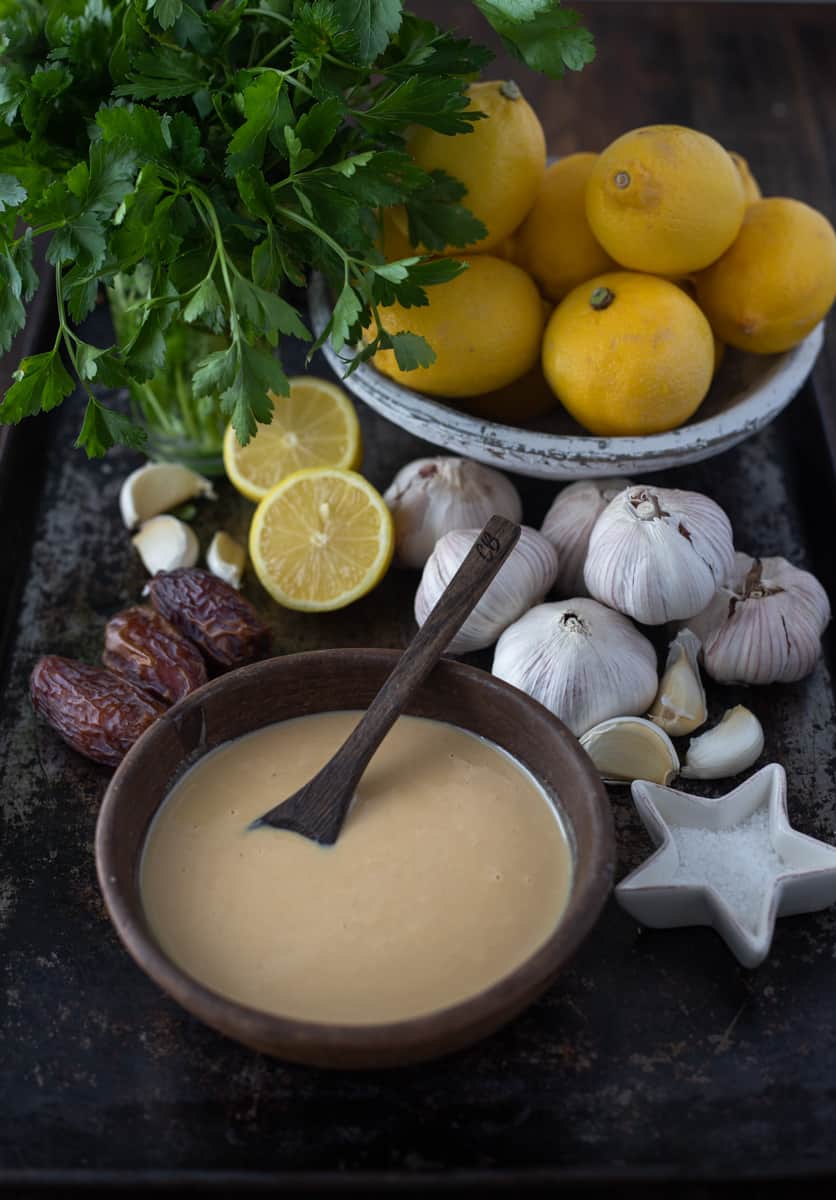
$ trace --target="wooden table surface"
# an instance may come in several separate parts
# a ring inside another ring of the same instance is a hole
[[[106,619],[139,595],[145,577],[118,518],[118,485],[137,460],[125,450],[92,464],[71,448],[81,412],[79,398],[64,409],[14,431],[0,470],[0,679],[0,1184],[88,1189],[95,1184],[157,1184],[377,1192],[410,1186],[478,1190],[583,1186],[583,1192],[641,1185],[642,1195],[694,1195],[683,1181],[756,1175],[758,1200],[777,1179],[806,1175],[805,1195],[817,1194],[816,1178],[834,1180],[836,1105],[836,917],[834,911],[779,921],[772,955],[762,969],[745,972],[712,931],[643,932],[613,903],[558,986],[502,1033],[449,1060],[390,1074],[322,1074],[255,1056],[200,1025],[160,993],[127,957],[107,920],[95,880],[91,848],[97,810],[110,773],[70,752],[31,712],[26,685],[33,661],[48,651],[96,661]],[[793,194],[833,215],[836,85],[831,81],[836,9],[810,5],[590,3],[579,7],[598,39],[598,60],[580,75],[552,84],[499,57],[493,71],[515,77],[540,111],[554,152],[599,148],[629,127],[665,120],[695,125],[747,156],[766,193]],[[833,481],[811,394],[805,392],[768,430],[721,457],[663,478],[670,484],[708,491],[729,511],[740,545],[754,553],[781,553],[816,570],[836,596],[832,543]],[[712,722],[729,703],[747,702],[765,723],[770,755],[788,766],[791,818],[803,831],[836,842],[836,720],[829,654],[811,679],[793,687],[712,693]],[[412,631],[413,573],[392,571],[379,589],[345,612],[316,617],[270,608],[277,652],[341,645],[402,646]],[[368,476],[383,488],[400,465],[430,448],[361,407]],[[244,536],[252,509],[225,484],[217,505],[201,505],[195,526],[203,545],[218,526]],[[621,876],[647,855],[650,846],[625,793],[614,796]],[[470,5],[430,3],[415,7],[484,37],[487,28]],[[522,480],[527,520],[538,523],[555,491],[554,484]],[[833,325],[816,374],[821,411],[832,413]],[[107,339],[106,313],[90,318],[89,337]],[[289,366],[302,369],[302,347],[288,346]],[[250,577],[247,592],[267,610],[267,599]]]

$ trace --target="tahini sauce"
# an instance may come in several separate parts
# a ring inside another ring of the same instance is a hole
[[[335,847],[324,848],[296,834],[264,828],[248,832],[248,823],[311,778],[344,740],[360,714],[341,712],[308,716],[269,726],[221,747],[198,762],[173,789],[151,826],[141,866],[141,889],[147,917],[161,948],[185,970],[214,991],[266,1012],[330,1023],[364,1024],[406,1019],[468,998],[504,976],[547,939],[561,918],[571,887],[571,851],[556,812],[532,777],[499,748],[451,725],[418,718],[400,717],[363,776],[355,803]]]

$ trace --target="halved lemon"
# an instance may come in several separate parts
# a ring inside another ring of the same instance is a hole
[[[362,442],[359,424],[353,404],[342,389],[328,380],[313,376],[301,376],[290,379],[290,394],[286,397],[268,393],[273,403],[273,419],[271,424],[262,426],[246,446],[240,444],[232,426],[227,427],[223,448],[224,467],[231,482],[246,498],[258,502],[280,481],[297,470],[319,466],[328,466],[353,469],[359,466],[362,456]]]
[[[381,581],[391,561],[394,544],[393,519],[381,495],[362,475],[350,470],[321,467],[298,470],[271,489],[258,505],[251,524],[249,544],[251,562],[262,585],[281,606],[303,611],[331,611],[344,607],[366,594]]]

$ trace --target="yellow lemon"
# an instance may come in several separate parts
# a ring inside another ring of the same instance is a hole
[[[728,151],[740,175],[744,193],[744,202],[747,206],[762,198],[760,186],[751,172],[747,160],[741,155],[735,152]]]
[[[548,298],[557,302],[577,285],[596,275],[617,267],[593,235],[586,216],[585,200],[587,184],[598,155],[593,153],[576,153],[563,158],[548,168],[533,207],[515,236],[513,250],[515,262],[532,275]]]
[[[470,246],[470,250],[486,251],[498,245],[517,228],[535,201],[546,165],[546,150],[544,133],[536,114],[513,81],[487,81],[471,84],[468,89],[470,107],[486,114],[469,133],[447,136],[421,126],[412,127],[407,139],[407,150],[418,165],[428,171],[440,169],[460,180],[467,188],[462,203],[487,227],[488,235]],[[405,214],[394,218],[406,235]],[[452,254],[457,247],[447,247],[443,253]]]
[[[550,385],[569,413],[589,432],[603,436],[646,435],[673,429],[689,418],[702,401],[709,388],[713,372],[714,350],[711,328],[697,305],[677,285],[654,276],[616,272],[596,277],[573,290],[555,310],[546,329],[543,342],[543,370]]]
[[[366,594],[381,581],[391,561],[394,543],[393,519],[382,497],[362,476],[352,471],[322,467],[299,470],[280,482],[261,500],[251,523],[249,545],[251,561],[262,586],[282,606],[303,611],[330,611],[342,608]]]
[[[414,256],[416,252],[406,234],[406,214],[402,206],[398,206],[382,209],[380,248],[387,262],[391,262]]]
[[[433,395],[453,397],[473,396],[500,388],[525,374],[537,362],[543,319],[542,300],[532,279],[516,265],[488,255],[469,257],[467,269],[451,281],[427,289],[428,305],[406,308],[396,304],[380,309],[381,324],[391,334],[410,331],[425,338],[437,357],[430,366],[407,371],[399,369],[393,350],[380,351],[373,358],[374,365],[382,372],[407,387]]]
[[[719,261],[696,276],[698,300],[717,335],[724,341],[743,350],[761,354],[783,352],[800,342],[827,313],[836,295],[836,235],[829,221],[818,211],[799,201],[773,196],[748,206],[739,237]]]
[[[260,425],[257,433],[246,446],[241,446],[231,425],[226,430],[223,447],[223,460],[227,475],[238,491],[250,500],[258,501],[277,483],[287,475],[302,468],[323,465],[345,468],[356,468],[362,460],[362,441],[359,423],[353,405],[344,391],[328,380],[312,376],[303,376],[290,379],[290,395],[284,398],[269,392],[273,405],[273,419],[270,425]]]
[[[601,153],[590,174],[586,195],[586,212],[593,234],[616,262],[637,271],[679,276],[705,267],[717,259],[733,241],[741,226],[744,210],[744,191],[740,173],[728,153],[712,137],[675,124],[644,127],[622,135]]]

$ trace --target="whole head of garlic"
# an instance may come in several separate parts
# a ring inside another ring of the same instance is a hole
[[[394,518],[397,559],[401,565],[420,569],[424,566],[439,538],[453,530],[481,528],[492,515],[500,515],[519,524],[522,514],[522,504],[515,486],[503,474],[468,459],[453,457],[415,459],[400,470],[384,494],[384,499]]]
[[[812,574],[792,565],[782,557],[755,559],[738,551],[729,581],[718,590],[703,611],[689,621],[688,625],[703,642],[703,662],[709,675],[720,683],[764,684],[797,681],[812,672],[820,653],[820,639],[830,619],[830,604],[824,589]]]
[[[601,514],[591,533],[584,575],[591,596],[646,625],[655,625],[692,616],[701,611],[732,570],[734,553],[731,525],[723,510],[710,498],[694,492],[637,485],[620,493]]]
[[[601,513],[618,494],[632,485],[630,480],[616,477],[576,482],[562,489],[547,512],[540,530],[557,549],[560,561],[560,569],[556,587],[557,593],[563,597],[584,596],[588,594],[584,580],[584,569],[591,532]]]
[[[588,598],[578,598],[534,607],[504,631],[496,647],[492,673],[526,692],[556,714],[577,737],[608,718],[645,713],[657,692],[656,652],[650,642],[622,615]]]
[[[509,556],[447,648],[447,653],[462,654],[481,649],[493,643],[504,629],[540,600],[551,588],[558,570],[558,554],[550,542],[534,529],[522,525],[519,539]],[[422,625],[470,550],[481,531],[477,529],[451,531],[439,539],[425,566],[415,599],[415,615],[418,625]]]

